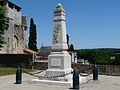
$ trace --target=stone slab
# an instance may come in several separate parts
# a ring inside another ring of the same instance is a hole
[[[43,85],[41,84],[46,85],[51,85],[60,86],[64,86],[71,87],[72,89],[73,85],[73,81],[66,82],[62,81],[59,81],[47,80],[34,79],[30,80],[33,82],[31,83],[38,84]],[[81,84],[87,82],[88,78],[87,80],[87,77],[80,77],[80,81],[79,79],[80,83]],[[72,77],[71,76],[71,78],[72,78]]]
[[[60,67],[61,65],[61,59],[57,58],[53,58],[52,60],[51,58],[51,66],[54,67]]]

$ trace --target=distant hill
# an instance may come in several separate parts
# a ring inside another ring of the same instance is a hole
[[[97,48],[95,49],[83,49],[75,50],[76,53],[77,51],[77,58],[82,59],[88,60],[90,63],[105,64],[109,64],[120,65],[120,48]]]
[[[88,50],[93,50],[98,52],[109,53],[113,54],[120,53],[120,48],[97,48],[93,49],[79,49],[74,51]]]

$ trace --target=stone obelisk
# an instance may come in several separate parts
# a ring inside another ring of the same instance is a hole
[[[63,7],[59,2],[54,11],[54,25],[53,38],[52,47],[52,51],[48,57],[48,68],[46,72],[46,76],[50,77],[51,76],[57,76],[62,75],[68,73],[72,71],[71,64],[71,57],[67,51],[68,48],[66,36],[66,24],[65,15],[65,11]],[[68,76],[58,78],[58,79],[68,81],[72,80],[71,79],[69,75],[66,75]]]

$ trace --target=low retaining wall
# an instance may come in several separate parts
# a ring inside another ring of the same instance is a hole
[[[89,73],[92,69],[92,65],[85,65],[78,63],[72,63],[72,68],[74,69],[75,68],[79,69],[81,73]]]
[[[119,75],[120,77],[120,66],[116,65],[118,66],[114,65],[101,65],[97,66],[99,67],[99,74],[110,75]]]
[[[48,62],[35,62],[34,61],[33,66],[34,69],[45,70],[48,68]]]
[[[120,66],[112,65],[98,65],[99,73],[99,74],[104,75],[109,75],[120,76]],[[75,69],[73,68],[77,68],[81,71],[79,72],[85,73],[89,73],[92,69],[92,65],[85,65],[78,63],[72,63],[72,68]],[[35,62],[33,65],[33,66],[35,69],[46,70],[48,67],[48,63],[46,62]]]
[[[18,65],[22,67],[30,68],[32,64],[32,55],[30,54],[0,54],[0,67],[17,67]]]

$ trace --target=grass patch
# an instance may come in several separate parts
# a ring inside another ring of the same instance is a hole
[[[16,68],[6,67],[0,67],[0,76],[9,75],[17,73],[16,72]],[[36,70],[28,69],[24,69],[25,71],[30,72],[34,71]]]

